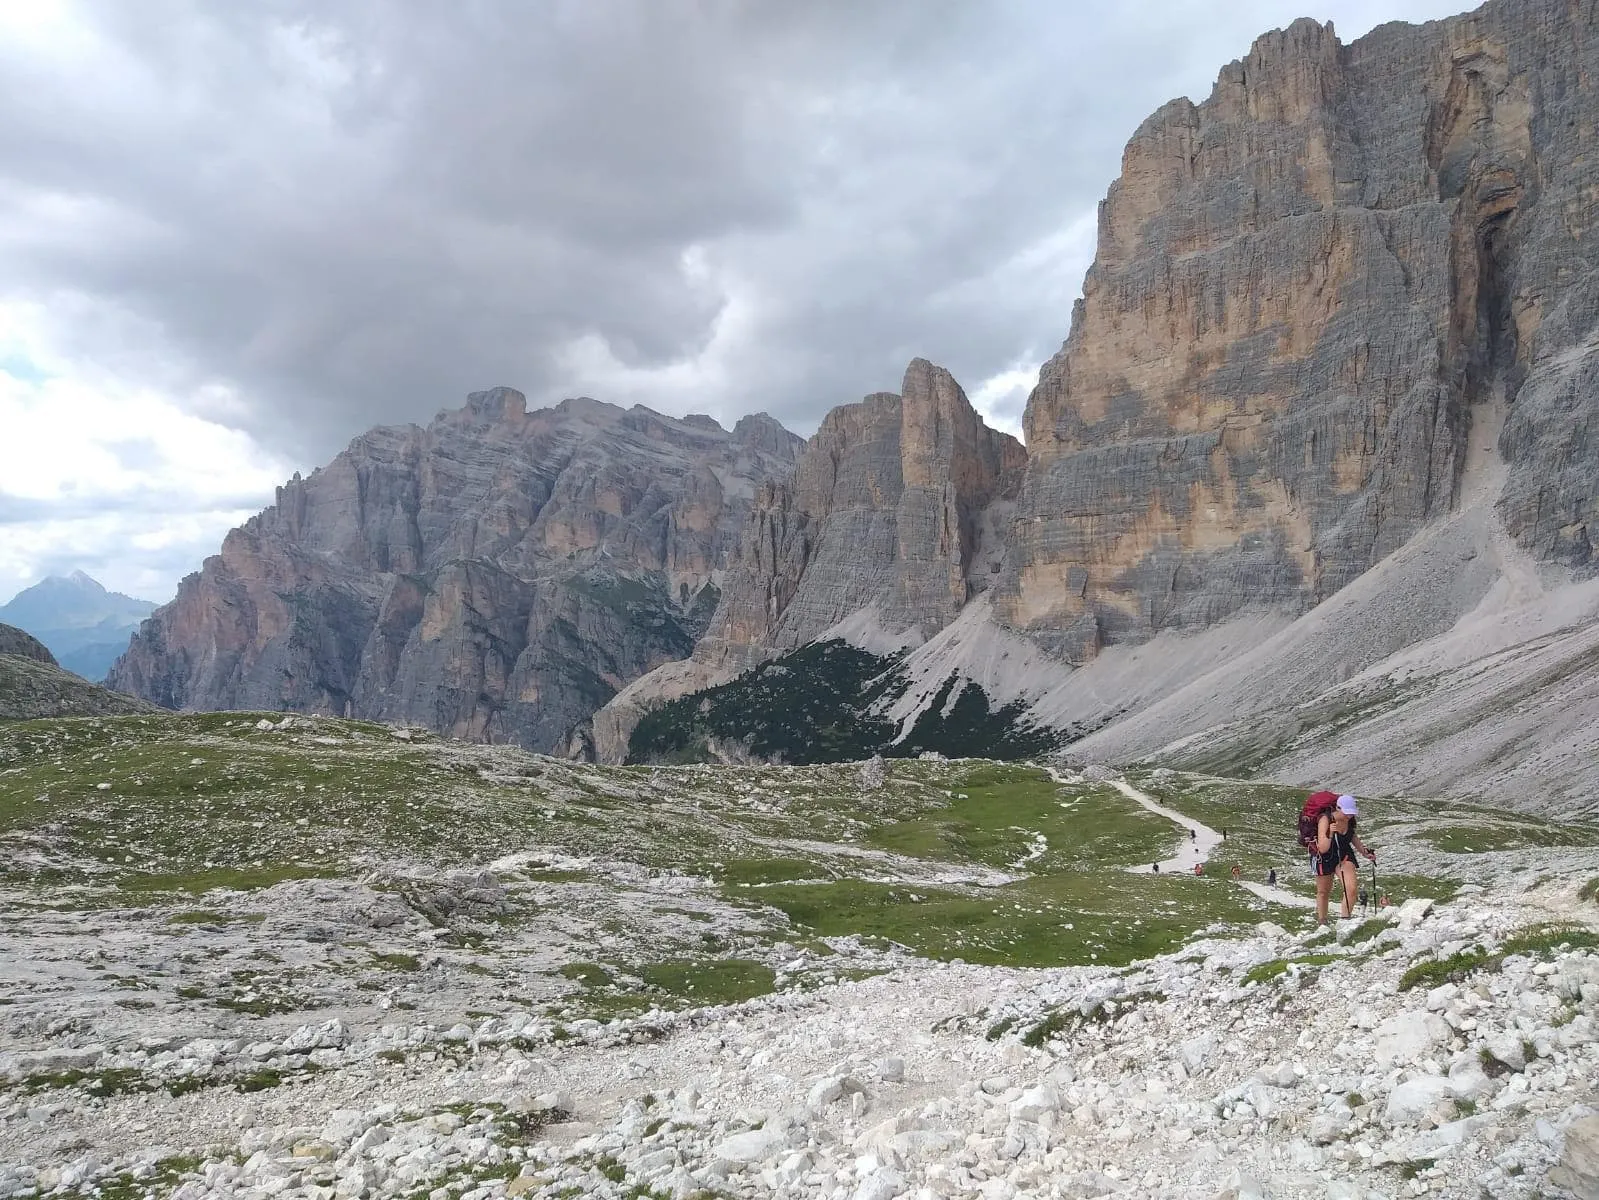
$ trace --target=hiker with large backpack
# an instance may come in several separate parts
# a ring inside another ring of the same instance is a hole
[[[1356,804],[1353,796],[1341,796],[1326,790],[1310,793],[1302,809],[1299,820],[1299,841],[1309,854],[1312,872],[1316,882],[1316,912],[1318,925],[1326,923],[1333,881],[1336,877],[1343,883],[1342,914],[1345,918],[1352,916],[1357,886],[1356,849],[1375,861],[1375,852],[1358,839],[1355,833]]]

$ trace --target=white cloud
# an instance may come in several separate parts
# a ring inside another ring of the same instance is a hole
[[[0,304],[0,522],[0,599],[46,575],[81,567],[112,588],[163,600],[171,595],[179,576],[214,551],[225,531],[265,504],[292,468],[241,431],[198,415],[174,398],[67,357],[49,342],[44,314],[27,304]],[[203,402],[216,406],[218,387]]]

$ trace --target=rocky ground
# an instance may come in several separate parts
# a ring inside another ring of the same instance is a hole
[[[357,725],[232,717],[17,726],[0,748],[0,1196],[202,1197],[815,1196],[862,1200],[902,1197],[1592,1196],[1599,1015],[1599,852],[1589,829],[1482,810],[1369,802],[1396,908],[1317,934],[1296,876],[1276,904],[1222,878],[1228,858],[1260,878],[1282,837],[1276,790],[1205,777],[930,762],[835,768],[607,771],[405,737]],[[1142,805],[1147,797],[1197,829],[1229,830],[1206,877],[1167,878],[1132,869],[1171,852],[1179,831]]]
[[[284,1196],[825,1196],[848,1198],[1078,1196],[1212,1197],[1537,1196],[1595,1194],[1599,1125],[1599,938],[1590,932],[1599,909],[1562,885],[1521,897],[1474,896],[1442,906],[1416,900],[1380,920],[1346,922],[1334,936],[1266,924],[1131,967],[1024,971],[915,961],[871,979],[761,997],[739,1005],[563,1024],[530,1010],[443,1026],[404,1020],[298,1025],[257,1019],[201,1038],[181,1029],[104,1031],[56,1020],[0,1058],[8,1083],[0,1111],[0,1195],[134,1194]]]

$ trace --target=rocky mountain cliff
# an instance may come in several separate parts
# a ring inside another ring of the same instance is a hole
[[[1551,770],[1565,779],[1565,803],[1581,803],[1585,768],[1549,740],[1587,717],[1512,722],[1497,696],[1476,687],[1469,708],[1440,702],[1482,657],[1537,639],[1539,669],[1516,676],[1514,696],[1560,695],[1559,713],[1598,714],[1582,627],[1597,617],[1588,527],[1598,507],[1599,163],[1587,150],[1599,125],[1599,4],[1495,0],[1472,14],[1421,26],[1389,24],[1346,46],[1330,26],[1304,20],[1262,37],[1201,103],[1173,100],[1137,130],[1100,212],[1099,245],[1063,349],[1043,367],[1025,416],[1028,458],[991,586],[924,642],[882,647],[865,616],[838,617],[835,631],[864,647],[912,648],[894,669],[909,683],[889,712],[907,728],[961,676],[1005,708],[1022,700],[1032,720],[1088,739],[1084,750],[1116,760],[1193,753],[1216,727],[1215,752],[1259,770],[1471,790],[1504,785],[1545,804]],[[1409,703],[1405,737],[1340,738],[1338,754],[1310,754],[1322,724],[1359,712],[1379,723],[1397,678]],[[632,686],[596,722],[605,731],[614,711],[698,684],[679,663]],[[738,620],[730,596],[714,627],[775,650],[791,645],[755,606]],[[795,589],[790,566],[747,552],[742,565],[767,580],[740,593],[779,600]],[[713,635],[695,659],[726,660]]]
[[[736,663],[753,647],[765,651],[794,649],[847,620],[862,639],[917,644],[949,623],[973,596],[986,590],[1001,568],[1012,509],[1027,457],[1018,441],[985,425],[949,372],[919,358],[906,369],[901,394],[880,393],[830,411],[798,460],[792,478],[770,482],[758,497],[720,608],[703,644],[701,658]]]
[[[473,394],[464,409],[442,413],[427,427],[379,428],[359,437],[327,467],[279,489],[276,504],[228,535],[220,553],[182,583],[177,599],[146,622],[110,675],[112,685],[169,707],[310,711],[423,724],[463,738],[513,742],[542,751],[582,750],[589,716],[621,687],[661,663],[688,655],[716,609],[723,569],[760,487],[789,470],[800,441],[764,414],[745,418],[729,433],[708,417],[669,418],[640,407],[627,411],[583,398],[529,414],[522,394],[504,388]]]
[[[1592,81],[1599,55],[1593,4],[1508,0],[1429,26],[1387,25],[1346,47],[1328,26],[1305,20],[1260,39],[1245,59],[1226,68],[1205,102],[1172,101],[1136,131],[1100,213],[1098,252],[1062,351],[1044,367],[1025,416],[1030,462],[1000,616],[1080,661],[1111,641],[1147,638],[1162,629],[1205,627],[1252,605],[1301,612],[1345,586],[1457,503],[1469,468],[1468,432],[1508,401],[1510,418],[1498,450],[1512,465],[1502,511],[1511,530],[1539,555],[1586,563],[1586,524],[1595,502],[1594,451],[1584,424],[1561,418],[1584,394],[1599,291],[1591,140],[1599,108]]]
[[[1589,526],[1599,508],[1599,161],[1588,150],[1599,127],[1599,1],[1494,0],[1474,13],[1421,26],[1389,24],[1346,46],[1330,26],[1304,20],[1262,37],[1201,103],[1173,100],[1135,132],[1100,213],[1099,246],[1061,351],[1044,366],[1026,412],[1027,449],[984,426],[948,373],[917,359],[901,389],[834,410],[801,454],[769,424],[733,432],[589,406],[609,431],[642,421],[618,461],[637,464],[636,443],[706,438],[696,463],[738,455],[739,500],[724,500],[726,469],[675,467],[636,520],[632,504],[582,493],[602,460],[569,477],[553,466],[569,443],[611,447],[613,436],[572,432],[577,408],[529,416],[488,396],[427,431],[376,431],[245,529],[137,642],[114,678],[161,703],[311,708],[419,720],[450,733],[586,751],[590,712],[595,753],[620,761],[638,719],[662,704],[819,641],[839,638],[894,665],[895,686],[854,689],[903,737],[936,705],[948,717],[969,683],[982,691],[974,726],[1013,711],[1118,762],[1206,744],[1259,770],[1368,778],[1377,741],[1344,742],[1336,758],[1311,752],[1320,713],[1364,712],[1400,676],[1418,713],[1403,744],[1381,738],[1382,780],[1411,786],[1542,788],[1547,770],[1517,776],[1512,760],[1559,761],[1574,805],[1588,788],[1582,765],[1550,742],[1569,721],[1522,722],[1510,743],[1502,704],[1484,691],[1446,730],[1427,714],[1483,653],[1460,630],[1481,629],[1498,655],[1540,638],[1545,675],[1564,682],[1560,712],[1599,717],[1599,688],[1568,689],[1592,674],[1582,627],[1599,618]],[[1527,674],[1514,694],[1555,694]],[[767,671],[793,690],[807,679]]]
[[[880,393],[830,411],[800,457],[791,478],[771,482],[758,495],[715,618],[690,661],[671,664],[629,688],[595,718],[596,745],[602,760],[622,761],[632,729],[645,712],[674,697],[727,680],[741,669],[823,637],[842,637],[878,652],[920,644],[946,625],[999,575],[1027,453],[1014,438],[986,427],[949,371],[917,358],[907,368],[900,394]]]

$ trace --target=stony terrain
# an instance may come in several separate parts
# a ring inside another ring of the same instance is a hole
[[[906,1196],[1542,1196],[1588,1169],[1599,1012],[1599,829],[1464,805],[1365,800],[1392,907],[1319,937],[1307,926],[1306,883],[1283,857],[1295,794],[1211,776],[927,760],[800,768],[595,768],[356,722],[232,714],[27,722],[0,727],[0,1191],[8,1195],[201,1196]],[[1191,840],[1145,800],[1225,834],[1203,876],[1148,873]],[[1233,863],[1253,882],[1275,865],[1293,903],[1266,902],[1225,877]]]

